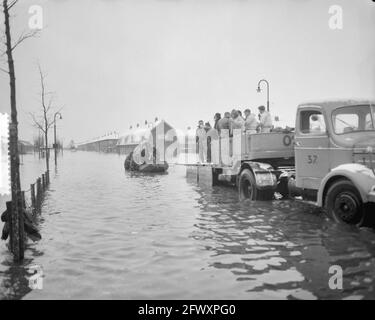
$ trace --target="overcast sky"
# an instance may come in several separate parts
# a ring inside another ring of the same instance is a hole
[[[29,6],[39,4],[44,10],[44,27],[38,38],[30,39],[15,50],[20,137],[30,141],[36,132],[27,113],[40,111],[38,95],[40,90],[37,63],[45,70],[47,89],[56,93],[54,103],[57,109],[64,105],[63,118],[58,124],[58,130],[67,145],[71,138],[78,142],[113,131],[123,132],[133,125],[158,117],[181,129],[195,125],[199,119],[212,122],[213,113],[228,111],[235,107],[255,109],[266,101],[265,92],[256,93],[257,81],[264,77],[271,83],[271,112],[293,125],[296,106],[303,101],[352,97],[375,98],[375,3],[369,0],[232,0],[128,0],[64,0],[36,1],[23,0],[16,5],[12,22],[14,38],[28,28]],[[9,80],[6,74],[0,72],[0,111],[10,113],[9,100]],[[328,10],[331,5],[340,5],[343,9],[343,30],[330,30],[328,23],[330,16]],[[0,61],[2,67],[6,66],[3,56]]]

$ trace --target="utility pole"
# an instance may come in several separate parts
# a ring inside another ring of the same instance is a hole
[[[57,148],[56,131],[56,117],[58,114],[60,118],[59,118],[61,121],[62,117],[62,116],[60,112],[56,112],[54,115],[54,151],[55,161],[55,165],[57,165]]]

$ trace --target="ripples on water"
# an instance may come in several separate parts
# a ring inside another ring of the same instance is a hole
[[[318,209],[302,202],[293,201],[249,202],[239,203],[235,189],[228,187],[206,187],[185,179],[185,168],[172,165],[167,175],[145,175],[124,173],[122,156],[80,152],[65,152],[56,172],[52,172],[50,189],[47,193],[40,222],[43,239],[37,243],[30,243],[22,266],[14,265],[4,243],[0,243],[0,298],[44,299],[48,298],[81,299],[101,298],[106,299],[205,299],[299,299],[374,298],[375,260],[375,232],[338,225],[326,219]],[[25,187],[43,172],[43,163],[31,155],[23,157],[22,176]],[[44,290],[29,290],[27,284],[27,266],[35,263],[44,267]],[[343,291],[328,289],[329,266],[338,264],[344,268]],[[6,198],[1,198],[2,210]]]

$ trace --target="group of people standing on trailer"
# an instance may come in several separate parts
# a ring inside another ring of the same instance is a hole
[[[211,126],[209,122],[204,123],[204,120],[199,120],[196,132],[196,140],[199,156],[199,162],[211,162],[211,140],[217,138],[221,137],[223,133],[228,134],[229,132],[229,137],[232,137],[235,130],[248,134],[265,133],[270,133],[273,127],[272,118],[270,114],[263,105],[258,107],[259,112],[258,115],[252,113],[250,109],[244,109],[244,117],[241,111],[234,109],[230,112],[225,112],[222,118],[220,113],[216,113],[214,117],[214,127]]]

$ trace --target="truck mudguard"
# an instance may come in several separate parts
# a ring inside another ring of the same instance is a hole
[[[262,171],[273,171],[273,167],[270,165],[266,163],[257,162],[253,161],[243,161],[241,165],[241,172],[242,170],[242,169],[247,168],[251,169],[253,172]]]
[[[268,187],[276,188],[277,184],[277,179],[274,173],[273,172],[274,170],[272,166],[268,164],[259,162],[250,161],[246,161],[241,164],[241,167],[239,173],[243,172],[242,171],[242,170],[247,168],[251,170],[253,173],[257,182],[257,188],[261,188]],[[238,179],[240,175],[238,173],[237,178],[237,186],[238,184]],[[262,179],[262,184],[258,181]],[[264,177],[263,179],[261,178]]]
[[[369,168],[361,164],[355,163],[349,163],[340,165],[331,170],[331,172],[325,176],[321,183],[320,187],[318,191],[317,204],[319,206],[324,206],[325,196],[327,191],[332,182],[340,178],[345,178],[349,180],[354,184],[361,196],[363,203],[366,203],[370,200],[368,199],[370,191],[374,190],[375,182],[375,176],[373,171]]]

